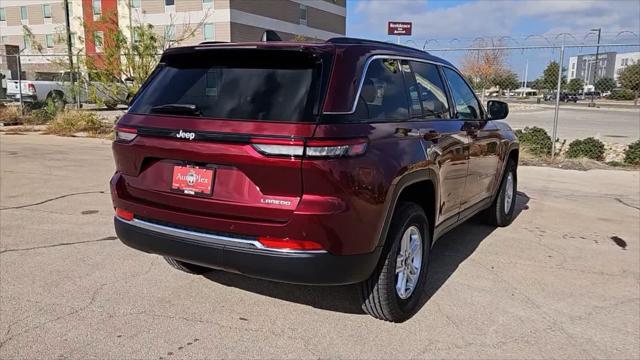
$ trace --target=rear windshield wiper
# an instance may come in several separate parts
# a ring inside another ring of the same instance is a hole
[[[162,113],[167,114],[186,115],[190,115],[201,116],[201,111],[196,105],[192,104],[179,104],[167,104],[155,106],[151,107],[151,113]]]

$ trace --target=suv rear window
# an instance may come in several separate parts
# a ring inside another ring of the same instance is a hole
[[[199,116],[207,118],[295,122],[314,121],[318,111],[321,98],[322,64],[319,57],[311,53],[287,50],[215,50],[168,55],[163,58],[163,62],[152,78],[139,95],[130,109],[130,113]]]

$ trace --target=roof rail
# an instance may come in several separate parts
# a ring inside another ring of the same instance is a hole
[[[422,50],[408,46],[396,44],[388,42],[373,40],[357,38],[345,37],[335,37],[327,40],[326,39],[326,43],[337,44],[347,44],[370,45],[381,45],[413,50],[414,51],[426,52]]]
[[[204,42],[200,42],[199,45],[216,44],[225,43],[229,43],[225,41],[202,41]]]

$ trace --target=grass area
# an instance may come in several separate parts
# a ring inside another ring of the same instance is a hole
[[[113,125],[105,122],[99,117],[97,113],[88,111],[69,110],[58,113],[52,121],[47,125],[46,133],[62,136],[74,136],[81,134],[93,137],[109,137],[113,132]]]

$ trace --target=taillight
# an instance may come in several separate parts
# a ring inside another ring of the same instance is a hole
[[[278,156],[302,156],[304,152],[304,143],[302,140],[288,139],[255,138],[254,138],[251,141],[254,148],[263,155]]]
[[[36,88],[34,84],[32,83],[27,83],[27,90],[32,93],[35,94],[36,92]]]
[[[115,137],[117,141],[130,141],[136,138],[137,134],[137,130],[135,128],[131,128],[118,126],[115,129]]]
[[[310,158],[326,158],[347,157],[360,155],[365,153],[369,141],[365,138],[329,140],[323,139],[314,139],[305,141],[301,140],[287,139],[254,138],[251,141],[254,148],[263,155],[272,156],[286,156],[297,157],[302,156]]]
[[[336,140],[311,140],[307,141],[305,149],[305,156],[316,158],[319,157],[331,157],[356,156],[365,154],[368,142],[367,139],[357,138],[358,139]]]
[[[120,208],[115,208],[116,216],[124,220],[129,221],[133,220],[134,216],[133,212],[127,211]]]
[[[285,238],[259,237],[258,241],[266,248],[276,249],[281,250],[301,250],[305,251],[316,250],[323,250],[323,246],[316,242],[308,240],[296,240]]]

